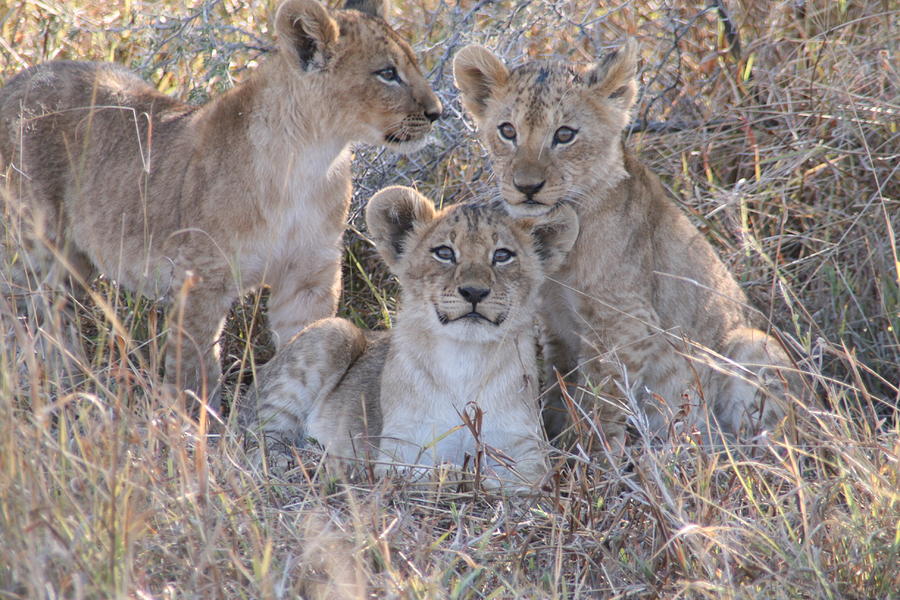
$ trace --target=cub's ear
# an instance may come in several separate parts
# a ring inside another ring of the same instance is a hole
[[[409,236],[417,226],[431,221],[435,215],[433,203],[414,189],[402,186],[393,186],[381,190],[371,198],[366,209],[366,221],[368,230],[380,254],[390,268],[394,268],[404,254]]]
[[[621,48],[606,55],[588,71],[586,78],[587,84],[596,96],[617,100],[626,112],[630,111],[636,98],[638,88],[637,77],[637,65],[639,50],[638,43],[630,37]]]
[[[462,103],[468,112],[479,122],[483,119],[489,98],[501,87],[505,85],[509,76],[509,72],[503,62],[489,50],[479,45],[469,45],[458,51],[454,57],[453,66],[455,85],[460,90]]]
[[[347,0],[342,8],[355,10],[384,20],[388,10],[389,2],[386,0]]]
[[[329,57],[331,48],[339,37],[339,27],[326,9],[316,0],[285,0],[278,8],[275,20],[275,29],[280,50],[296,57],[303,71],[323,69]]]
[[[517,219],[517,223],[531,234],[535,249],[541,259],[545,272],[554,272],[560,268],[576,242],[580,230],[578,214],[569,205],[560,205],[542,217]]]

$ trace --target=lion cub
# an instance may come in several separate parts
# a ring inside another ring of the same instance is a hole
[[[577,237],[577,215],[566,206],[549,217],[511,219],[500,204],[459,204],[435,213],[430,201],[408,187],[390,187],[371,198],[365,217],[378,251],[402,284],[401,303],[395,326],[390,332],[365,333],[344,319],[325,319],[308,326],[275,359],[260,370],[258,387],[244,407],[244,418],[255,409],[260,429],[267,438],[298,445],[313,437],[334,457],[373,457],[383,470],[388,465],[434,465],[446,461],[457,464],[484,451],[483,467],[493,485],[511,479],[515,488],[538,483],[547,468],[537,398],[538,377],[533,319],[546,269],[557,269]],[[477,440],[462,418],[476,407],[484,412]]]
[[[420,72],[411,49],[383,20],[375,2],[350,0],[354,9],[329,11],[315,0],[284,0],[275,15],[277,49],[242,84],[204,106],[192,106],[160,93],[123,67],[115,64],[59,61],[28,68],[0,88],[0,159],[18,209],[31,223],[32,246],[46,246],[84,282],[95,267],[131,290],[156,298],[190,290],[184,307],[169,324],[183,326],[182,348],[169,348],[166,359],[167,378],[199,393],[203,380],[215,386],[220,371],[212,353],[226,311],[243,290],[266,284],[272,287],[268,318],[277,340],[285,341],[309,323],[334,314],[340,290],[341,239],[351,198],[350,143],[362,141],[404,151],[420,146],[443,107]]]
[[[624,440],[624,396],[632,391],[655,433],[665,434],[677,413],[710,436],[752,434],[777,424],[788,406],[792,364],[777,340],[751,326],[746,296],[706,239],[667,196],[657,177],[624,148],[621,137],[636,96],[637,45],[632,41],[587,69],[559,62],[531,62],[511,70],[484,47],[470,46],[457,52],[453,72],[465,107],[474,119],[490,155],[503,196],[514,215],[538,215],[568,204],[578,212],[581,232],[569,259],[543,290],[544,304],[541,313],[546,332],[548,361],[565,375],[580,366],[582,375],[604,398],[597,406],[606,436],[620,448]],[[543,413],[549,436],[559,435],[567,423],[559,397],[552,397]]]

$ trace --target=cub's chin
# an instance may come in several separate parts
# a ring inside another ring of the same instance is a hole
[[[428,142],[429,136],[426,134],[420,137],[414,138],[408,138],[404,139],[394,135],[385,135],[381,143],[383,145],[392,151],[401,154],[410,154],[418,151],[424,147]]]
[[[535,201],[522,201],[517,197],[514,203],[504,197],[505,202],[508,214],[516,218],[523,217],[539,217],[547,214],[557,207],[560,203],[546,203]]]
[[[435,314],[438,320],[433,329],[436,334],[459,341],[468,342],[488,342],[493,341],[504,336],[508,327],[506,327],[507,317],[505,313],[494,316],[487,316],[474,312],[450,316],[435,307]]]

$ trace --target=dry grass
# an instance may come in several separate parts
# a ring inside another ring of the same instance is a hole
[[[221,597],[585,598],[592,597],[778,598],[891,598],[900,596],[900,432],[897,415],[900,374],[900,292],[898,180],[897,6],[890,2],[728,2],[729,20],[700,3],[626,2],[605,12],[579,0],[512,3],[399,1],[392,20],[415,42],[448,110],[431,147],[415,157],[398,157],[366,148],[357,154],[357,206],[382,185],[417,181],[421,190],[446,201],[490,187],[489,170],[454,97],[447,60],[465,43],[478,40],[516,59],[548,52],[583,60],[626,34],[642,40],[645,86],[632,142],[710,238],[793,352],[820,403],[797,411],[792,435],[765,448],[713,452],[686,440],[668,445],[635,444],[621,469],[603,470],[597,461],[570,460],[547,491],[534,498],[502,499],[467,490],[444,480],[422,489],[394,480],[344,482],[322,468],[314,454],[304,454],[287,480],[253,472],[236,440],[209,438],[158,383],[162,314],[100,280],[88,305],[71,307],[67,297],[36,289],[18,300],[55,316],[42,323],[17,313],[10,297],[0,300],[0,598]],[[196,2],[186,9],[174,2],[27,1],[0,5],[0,78],[50,58],[112,59],[128,63],[164,90],[199,101],[229,86],[266,46],[270,2],[249,6],[235,0]],[[384,324],[397,292],[360,233],[351,227],[342,312],[365,324]],[[231,315],[226,364],[268,357],[251,324],[260,320],[251,302]],[[7,226],[8,242],[15,248],[15,229]]]

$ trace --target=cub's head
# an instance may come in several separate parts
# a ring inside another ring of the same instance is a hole
[[[454,76],[463,104],[475,121],[482,139],[488,148],[503,196],[516,214],[538,214],[564,201],[577,205],[601,188],[611,187],[624,177],[620,140],[621,132],[628,123],[637,92],[637,44],[631,39],[619,51],[608,55],[595,64],[582,68],[559,62],[531,62],[510,70],[489,50],[473,44],[455,54]]]
[[[397,186],[381,190],[369,202],[366,213],[367,227],[383,259],[398,277],[403,288],[402,313],[405,325],[413,318],[418,327],[462,341],[491,341],[531,325],[544,273],[557,270],[578,236],[578,217],[567,205],[538,218],[512,218],[501,203],[471,203],[454,205],[435,213],[432,202],[411,188]]]
[[[330,12],[316,0],[285,0],[276,12],[275,25],[280,55],[291,77],[299,77],[318,90],[324,103],[337,104],[345,117],[333,124],[352,140],[387,146],[400,151],[412,151],[423,144],[432,124],[442,113],[441,103],[420,72],[416,58],[408,44],[384,21],[384,2],[376,0],[347,0],[344,9]]]

